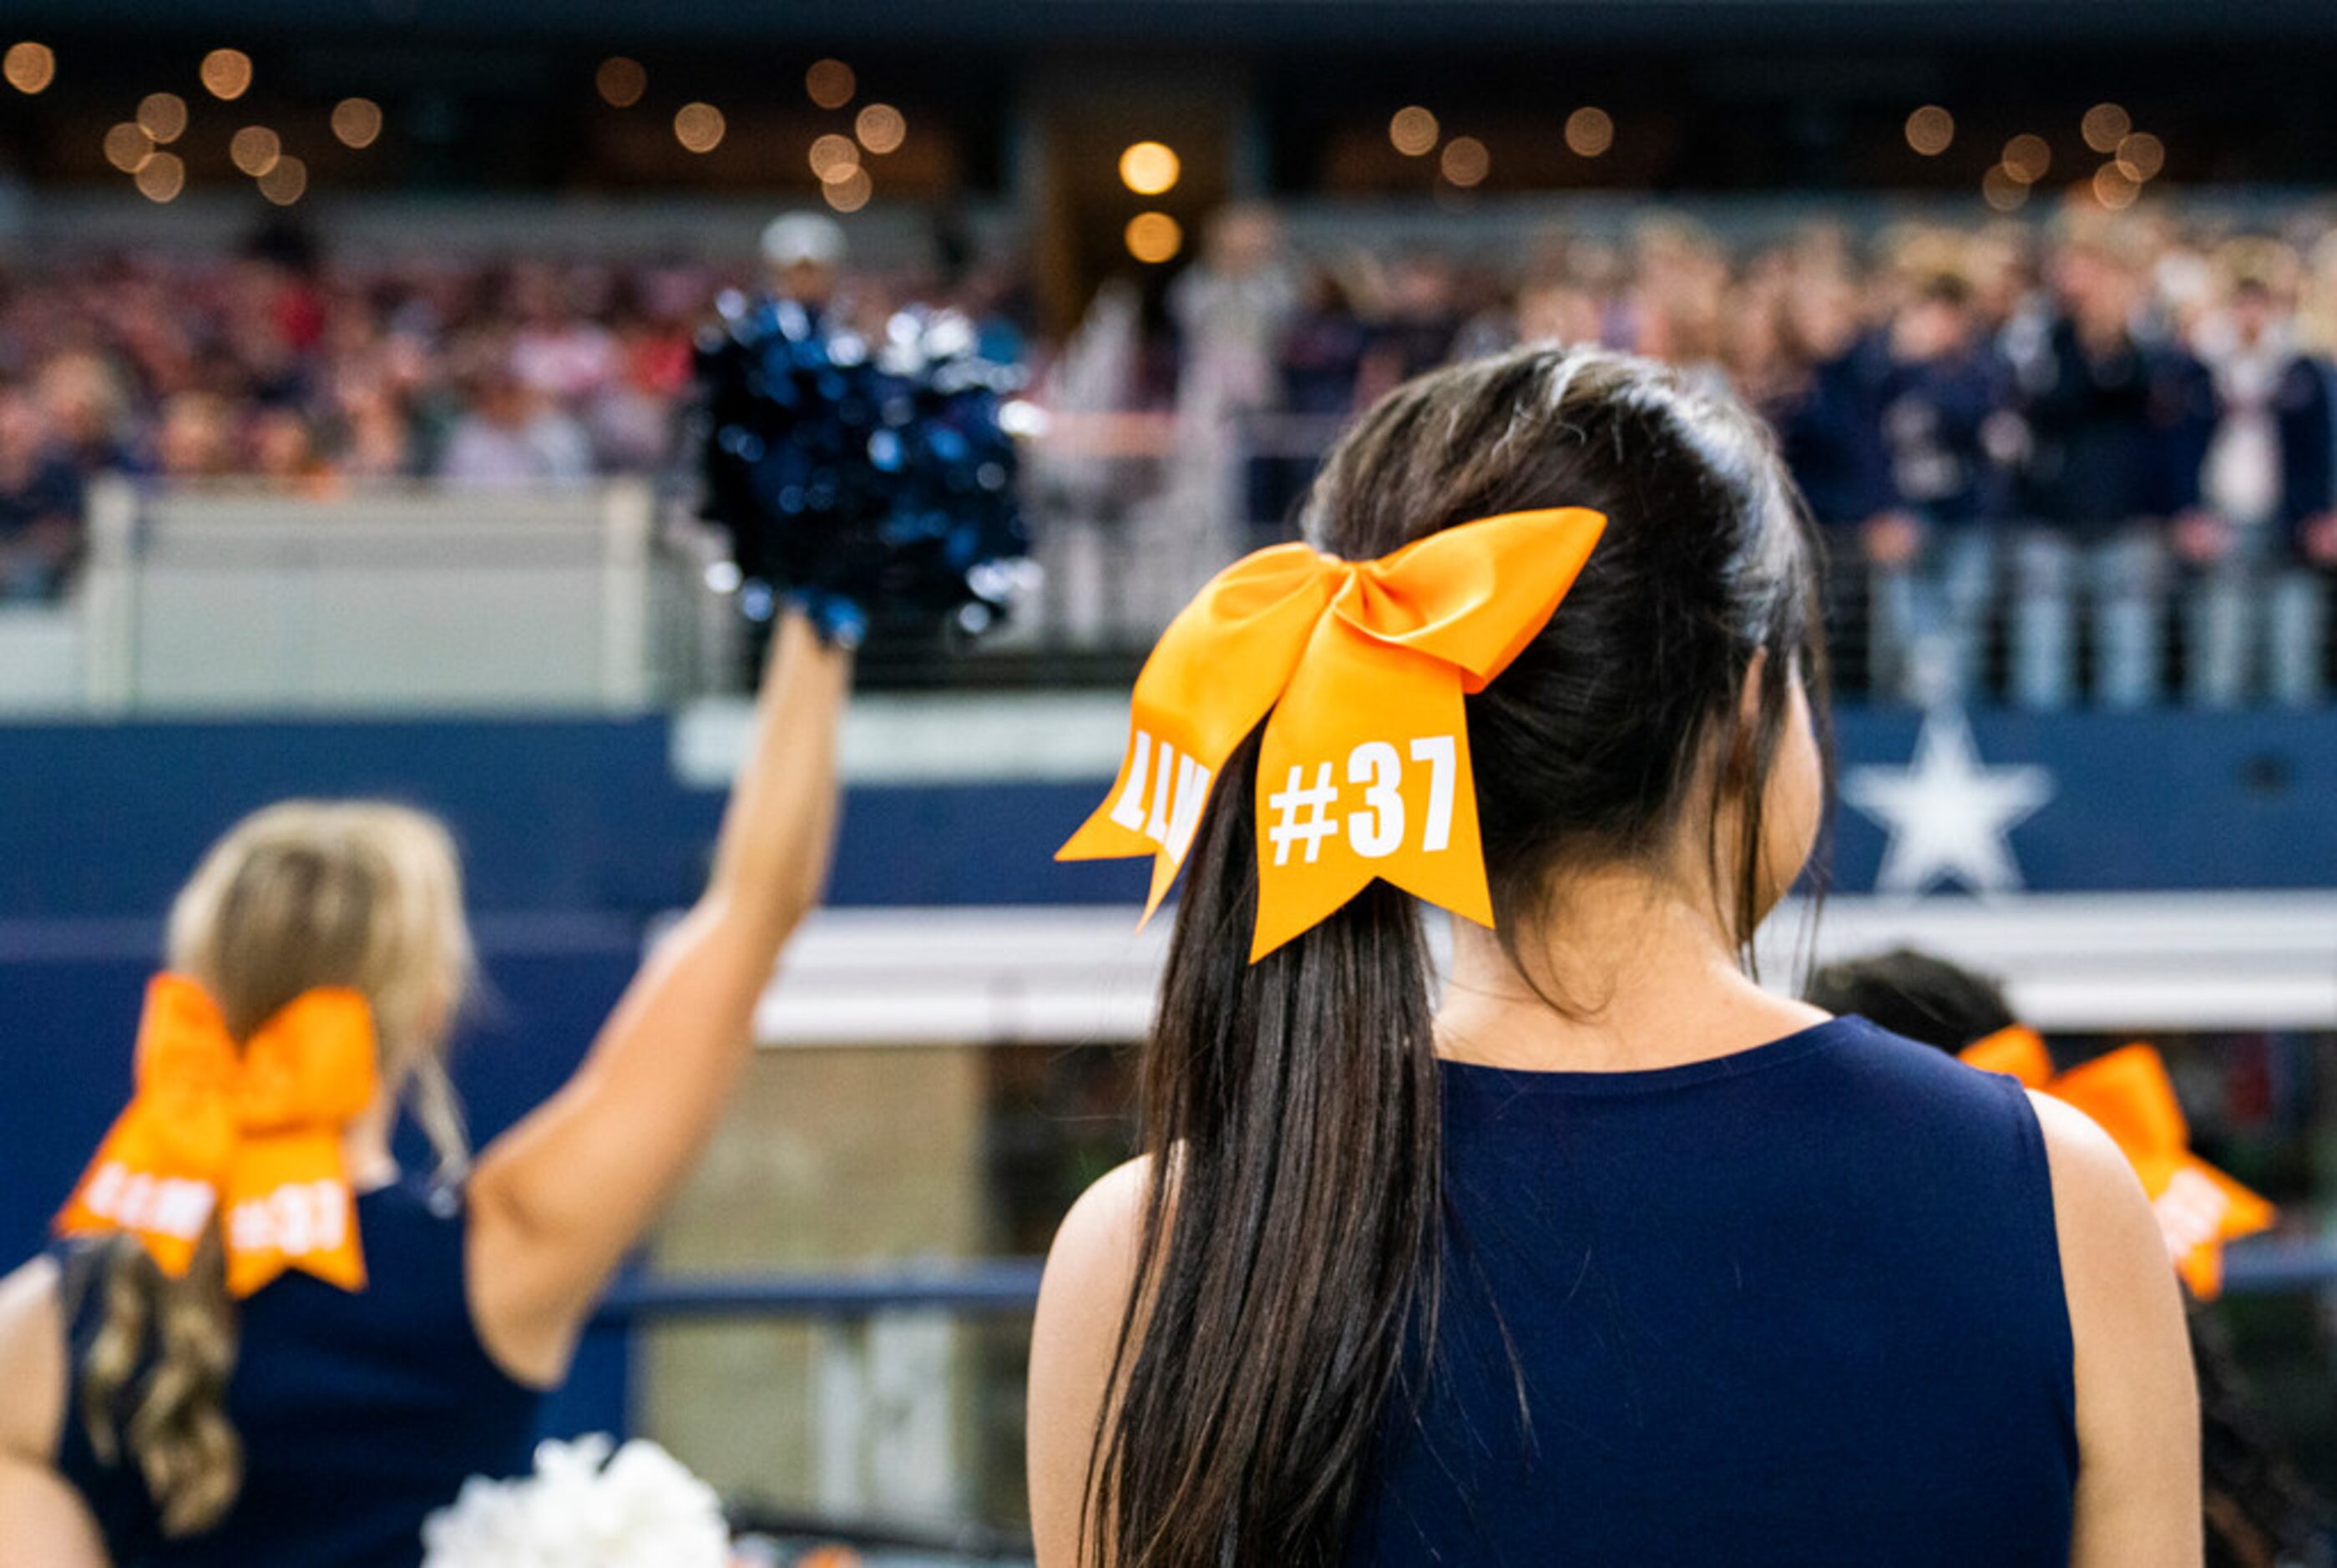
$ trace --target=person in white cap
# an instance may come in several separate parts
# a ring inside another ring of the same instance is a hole
[[[825,215],[808,211],[792,211],[779,214],[764,229],[759,244],[774,294],[797,303],[816,317],[826,312],[835,297],[849,249],[842,226]]]

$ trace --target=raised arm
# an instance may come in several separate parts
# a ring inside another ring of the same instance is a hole
[[[821,646],[801,617],[790,613],[777,630],[748,756],[722,824],[710,881],[699,901],[657,947],[616,1008],[572,1081],[482,1154],[470,1185],[471,1299],[483,1338],[508,1371],[546,1385],[561,1377],[588,1311],[611,1273],[662,1209],[707,1145],[751,1052],[751,1018],[786,940],[816,904],[827,870],[836,808],[835,745],[851,675],[849,654]]]

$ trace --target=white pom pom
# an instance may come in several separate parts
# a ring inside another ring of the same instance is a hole
[[[547,1442],[538,1447],[533,1476],[504,1484],[475,1478],[465,1484],[455,1504],[432,1515],[424,1528],[425,1568],[724,1568],[729,1558],[728,1533],[716,1493],[656,1444],[636,1439],[617,1450],[608,1437],[597,1435],[568,1443]]]

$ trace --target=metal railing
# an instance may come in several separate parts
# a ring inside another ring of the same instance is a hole
[[[89,561],[63,607],[0,607],[0,709],[112,712],[533,706],[631,710],[672,697],[746,684],[749,637],[726,585],[720,538],[637,478],[533,490],[469,490],[417,484],[291,491],[249,482],[153,487],[113,476],[91,487]],[[1939,558],[1907,572],[1869,566],[1849,530],[1838,532],[1827,612],[1837,691],[1847,699],[1895,701],[1920,691],[1924,660],[1951,666],[1965,699],[2046,708],[2089,702],[2320,702],[2331,662],[2330,582],[2268,561],[2186,568],[2146,529],[2089,544],[2059,541],[2052,530],[2005,525],[1975,550],[1943,530]],[[1028,451],[1022,492],[1045,581],[1007,626],[966,654],[933,638],[871,646],[861,661],[868,684],[901,687],[1120,685],[1196,588],[1247,549],[1295,536],[1296,507],[1341,418],[1253,413],[1217,421],[1148,413],[1057,414]]]
[[[631,1328],[654,1323],[725,1318],[801,1318],[864,1323],[889,1313],[941,1311],[954,1316],[1027,1316],[1036,1306],[1044,1261],[1040,1258],[976,1259],[961,1265],[901,1267],[846,1273],[813,1272],[699,1277],[634,1277],[612,1288],[595,1319],[602,1327]],[[2337,1287],[2337,1241],[2265,1237],[2237,1240],[2226,1248],[2224,1289],[2230,1297],[2293,1293]]]

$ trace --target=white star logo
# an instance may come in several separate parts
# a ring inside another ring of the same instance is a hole
[[[2018,891],[2023,883],[2009,844],[2009,831],[2052,799],[2055,789],[2049,770],[2035,766],[1989,768],[1981,765],[1968,722],[1961,711],[1950,710],[1927,715],[1910,768],[1860,767],[1848,771],[1842,792],[1846,802],[1885,829],[1889,842],[1876,880],[1876,891],[1885,895],[1917,896],[1951,879],[1978,895]]]

